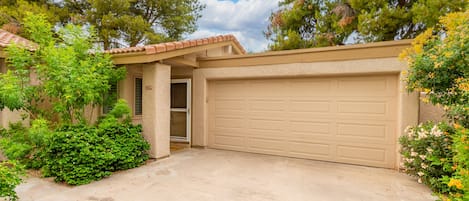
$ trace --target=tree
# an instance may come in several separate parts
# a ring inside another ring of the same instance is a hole
[[[69,22],[80,24],[86,26],[90,25],[96,28],[97,38],[102,45],[104,49],[132,46],[140,44],[158,43],[168,41],[181,40],[183,35],[194,32],[197,27],[196,22],[201,16],[200,12],[206,7],[197,0],[64,0],[60,1],[54,0],[21,0],[17,1],[5,0],[0,0],[0,26],[11,32],[19,34],[28,38],[26,34],[21,31],[23,22],[26,12],[32,12],[36,14],[45,14],[50,24],[59,24],[63,25]]]
[[[280,10],[271,14],[270,23],[264,35],[273,42],[270,46],[270,49],[275,50],[293,49],[315,47],[327,46],[343,44],[346,39],[353,31],[350,27],[354,13],[344,13],[343,17],[341,16],[340,9],[344,8],[348,5],[341,1],[306,0],[284,0],[279,3]]]
[[[68,15],[67,10],[59,7],[49,0],[38,0],[34,1],[20,0],[0,0],[0,27],[3,29],[15,34],[18,34],[27,37],[22,30],[22,21],[26,16],[28,12],[36,14],[41,14],[45,15],[47,19],[50,23],[55,24],[61,22],[67,21]]]
[[[339,45],[349,42],[355,43],[407,39],[413,38],[428,28],[433,26],[438,22],[438,18],[446,13],[463,10],[468,3],[466,0],[455,0],[451,1],[435,0],[376,0],[372,1],[364,0],[284,0],[279,3],[280,10],[271,14],[270,23],[265,34],[268,39],[273,40],[270,49],[274,50],[304,48]]]
[[[52,26],[44,15],[36,15],[28,14],[23,22],[25,31],[38,46],[33,52],[20,46],[12,45],[6,48],[8,56],[7,63],[10,68],[6,74],[0,75],[0,108],[21,109],[28,112],[33,119],[39,116],[52,118],[51,114],[58,114],[59,122],[69,123],[86,121],[84,112],[86,106],[95,106],[103,103],[103,96],[110,88],[112,84],[125,77],[125,68],[115,68],[109,55],[102,54],[93,44],[95,33],[93,29],[86,29],[80,26],[70,25],[60,28],[56,35],[52,30]],[[52,105],[52,110],[41,110],[43,103],[48,103]],[[37,81],[29,79],[33,73],[37,76]]]
[[[133,46],[144,43],[157,43],[167,41],[180,40],[184,34],[191,33],[196,30],[196,21],[201,17],[200,13],[204,7],[198,0],[86,0],[65,0],[64,4],[64,8],[68,8],[72,13],[72,18],[85,24],[89,24],[96,27],[99,37],[103,45],[104,49],[127,46]]]

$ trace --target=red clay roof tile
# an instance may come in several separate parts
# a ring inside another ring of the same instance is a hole
[[[126,53],[139,52],[145,52],[145,54],[152,54],[173,51],[178,49],[182,49],[191,47],[217,43],[228,41],[232,41],[241,50],[243,54],[246,52],[237,39],[232,35],[221,35],[207,38],[199,39],[187,40],[183,41],[171,42],[156,44],[148,45],[139,47],[119,48],[108,50],[104,52],[114,54]]]
[[[4,30],[0,29],[0,47],[6,47],[13,43],[17,44],[18,45],[24,46],[29,49],[32,50],[34,50],[37,46],[38,45],[20,36],[16,35]]]

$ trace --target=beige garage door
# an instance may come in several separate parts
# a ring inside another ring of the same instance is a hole
[[[313,159],[371,166],[394,168],[396,153],[397,80],[397,75],[369,76],[278,79],[235,80],[209,81],[209,117],[209,147],[214,148]]]

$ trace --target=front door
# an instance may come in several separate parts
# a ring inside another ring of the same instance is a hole
[[[191,132],[191,116],[190,112],[191,110],[191,79],[173,79],[171,82],[171,122],[170,129],[171,141],[182,142],[190,142]]]

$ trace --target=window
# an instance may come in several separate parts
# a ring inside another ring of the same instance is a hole
[[[134,110],[134,114],[137,115],[142,115],[142,109],[143,111],[142,104],[142,88],[143,82],[142,78],[135,78],[135,93]]]
[[[118,97],[118,87],[117,83],[112,83],[109,85],[111,85],[109,90],[107,94],[104,95],[103,112],[103,114],[107,114],[108,113],[112,110],[114,106],[117,101]]]

